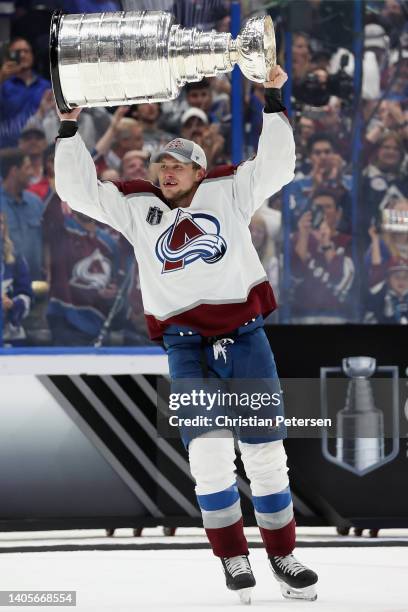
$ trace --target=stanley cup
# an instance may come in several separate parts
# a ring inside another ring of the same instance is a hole
[[[50,36],[50,54],[51,72],[54,95],[60,111],[67,112],[78,106],[85,107],[124,105],[148,102],[160,102],[176,98],[183,84],[231,71],[237,62],[247,79],[259,82],[265,81],[270,68],[276,64],[276,49],[273,23],[269,16],[249,19],[235,41],[229,33],[202,32],[194,28],[184,28],[173,23],[173,14],[162,11],[128,11],[88,14],[64,15],[58,12],[53,14]]]
[[[350,379],[348,386],[345,407],[337,414],[337,459],[344,462],[360,471],[368,468],[376,464],[384,458],[384,430],[383,413],[376,408],[372,390],[369,379],[374,373],[376,368],[376,359],[368,357],[350,357],[343,359],[343,371]]]

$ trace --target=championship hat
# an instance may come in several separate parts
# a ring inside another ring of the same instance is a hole
[[[169,155],[181,162],[186,163],[194,162],[204,169],[207,169],[207,161],[205,153],[201,146],[194,142],[183,138],[176,138],[170,142],[163,148],[160,149],[157,153],[152,156],[150,161],[153,163],[160,161],[163,156]]]

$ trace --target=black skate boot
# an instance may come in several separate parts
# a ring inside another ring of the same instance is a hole
[[[284,556],[275,556],[269,557],[271,568],[276,579],[279,582],[282,594],[285,598],[294,599],[303,599],[313,601],[317,600],[317,595],[315,585],[318,581],[318,577],[316,573],[303,565],[291,554]]]
[[[239,556],[221,558],[222,563],[226,579],[226,584],[227,588],[237,592],[242,603],[247,604],[251,604],[251,592],[256,583],[247,555],[241,555]]]

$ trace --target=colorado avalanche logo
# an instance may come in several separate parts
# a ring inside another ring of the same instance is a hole
[[[209,264],[218,262],[224,255],[227,249],[227,245],[224,239],[220,234],[220,225],[218,220],[211,215],[201,213],[191,214],[179,209],[175,221],[159,238],[156,245],[156,253],[159,259],[163,264],[162,273],[170,272],[182,269],[187,265],[199,259]]]

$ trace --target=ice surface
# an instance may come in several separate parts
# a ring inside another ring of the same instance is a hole
[[[207,550],[173,550],[149,551],[94,551],[35,553],[0,553],[1,590],[77,590],[77,610],[84,612],[164,612],[168,611],[225,612],[251,609],[240,605],[237,595],[225,588],[220,562]],[[301,548],[296,553],[299,559],[319,573],[318,600],[314,602],[296,602],[284,600],[269,568],[263,549],[252,549],[250,558],[257,581],[253,594],[252,609],[294,612],[399,612],[408,612],[408,547],[379,548]],[[29,609],[60,610],[68,608],[42,607]]]

